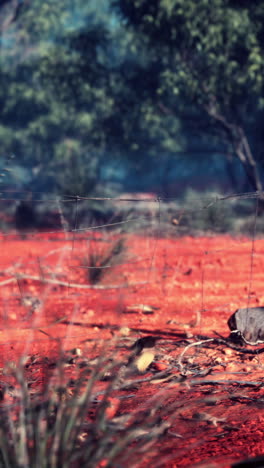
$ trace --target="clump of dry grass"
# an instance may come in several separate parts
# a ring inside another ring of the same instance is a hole
[[[95,359],[86,359],[76,354],[75,356],[62,355],[42,388],[38,387],[37,382],[32,386],[28,373],[29,366],[25,359],[16,366],[7,366],[7,373],[14,383],[11,391],[8,385],[3,391],[2,400],[0,405],[1,415],[0,440],[0,466],[4,468],[55,468],[102,467],[106,468],[128,466],[138,468],[145,454],[149,455],[157,440],[161,441],[170,425],[167,419],[161,417],[164,412],[164,399],[156,399],[140,409],[124,413],[120,411],[118,403],[122,400],[122,392],[137,384],[137,380],[129,379],[133,372],[130,364],[117,357],[116,350],[110,353],[103,349]],[[114,408],[110,405],[114,402]]]
[[[88,255],[84,257],[83,264],[87,269],[87,273],[88,279],[91,284],[95,284],[101,281],[108,271],[112,267],[119,261],[126,248],[124,240],[122,238],[114,241],[111,245],[107,246],[103,243],[95,242],[97,241],[90,242],[89,247]]]

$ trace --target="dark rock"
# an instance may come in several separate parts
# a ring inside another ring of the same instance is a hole
[[[254,457],[245,459],[245,460],[237,462],[231,465],[231,468],[264,468],[264,456],[262,455]]]
[[[256,345],[264,342],[264,307],[254,307],[252,308],[245,308],[239,309],[232,314],[228,321],[228,325],[231,331],[230,338],[235,341],[242,341],[248,344],[252,345]]]

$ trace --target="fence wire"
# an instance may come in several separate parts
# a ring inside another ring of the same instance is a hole
[[[0,227],[0,240],[2,244],[0,266],[2,296],[0,301],[2,310],[2,327],[12,328],[9,311],[18,306],[22,310],[25,321],[30,320],[36,326],[46,304],[52,299],[55,303],[62,295],[66,298],[76,298],[80,303],[90,297],[91,290],[112,300],[114,295],[120,295],[128,300],[132,288],[141,288],[143,292],[156,290],[159,303],[164,295],[168,298],[182,278],[186,264],[186,278],[190,269],[190,278],[194,257],[202,259],[198,278],[199,288],[195,287],[195,294],[200,295],[199,306],[196,299],[193,312],[199,317],[199,324],[204,311],[216,312],[222,310],[232,312],[233,308],[242,306],[249,307],[254,301],[254,261],[262,262],[264,258],[261,246],[261,239],[264,226],[262,219],[263,193],[255,192],[214,196],[190,196],[184,199],[159,197],[154,194],[126,194],[116,197],[55,196],[40,192],[1,191],[0,199],[1,212]],[[247,260],[247,282],[244,296],[233,300],[232,304],[219,295],[219,304],[212,300],[212,281],[216,282],[224,272],[224,265],[208,278],[210,260],[217,256],[220,263],[222,258],[235,253],[237,249],[238,260],[242,252]],[[200,237],[208,239],[207,245],[199,241]],[[59,243],[59,247],[54,247],[54,243]],[[61,318],[59,312],[56,321]],[[187,294],[191,294],[187,287]]]

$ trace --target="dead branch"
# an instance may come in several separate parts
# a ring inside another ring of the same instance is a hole
[[[205,343],[212,342],[216,339],[212,338],[207,339],[203,340],[193,343],[192,343],[186,346],[180,355],[178,360],[178,364],[181,370],[183,370],[183,366],[184,367],[182,363],[182,359],[184,355],[191,347],[196,346],[203,345]]]
[[[204,379],[197,379],[188,381],[189,386],[202,385],[234,385],[253,387],[263,387],[264,385],[264,381],[248,381],[232,380],[228,380],[222,379],[224,380]]]
[[[264,348],[250,349],[245,349],[240,346],[237,346],[228,341],[228,339],[220,338],[214,338],[213,340],[215,344],[223,344],[228,347],[232,349],[241,353],[248,354],[256,355],[260,354],[264,352]]]
[[[0,283],[0,287],[10,283],[15,282],[19,279],[20,280],[26,279],[34,281],[37,281],[48,284],[53,284],[58,286],[75,288],[84,289],[97,289],[101,290],[110,289],[114,289],[127,288],[139,285],[147,284],[149,282],[145,281],[133,283],[127,284],[129,283],[125,283],[118,285],[88,285],[76,283],[72,283],[53,279],[45,278],[41,278],[38,276],[23,274],[19,274],[12,278],[5,280]]]

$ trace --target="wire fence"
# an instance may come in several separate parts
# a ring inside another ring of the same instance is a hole
[[[2,191],[0,201],[1,210],[0,303],[0,360],[9,362],[18,356],[24,356],[30,384],[34,381],[28,402],[34,401],[34,385],[40,393],[40,405],[44,394],[49,402],[50,394],[39,391],[40,379],[58,382],[58,375],[67,380],[67,391],[78,387],[81,394],[84,368],[86,380],[96,379],[86,407],[88,416],[93,415],[95,405],[100,406],[100,396],[118,398],[124,406],[126,418],[135,418],[134,451],[142,436],[142,428],[147,421],[148,440],[144,449],[145,459],[149,459],[149,439],[153,442],[156,451],[153,466],[171,466],[174,459],[182,467],[184,458],[190,457],[190,466],[203,457],[203,444],[221,437],[228,441],[232,457],[238,429],[243,440],[247,414],[240,409],[247,402],[260,404],[263,379],[257,372],[261,365],[254,354],[245,366],[241,351],[226,348],[227,341],[221,339],[228,334],[227,320],[237,308],[264,305],[263,283],[264,279],[264,247],[262,213],[262,194],[256,192],[221,196],[190,196],[182,200],[157,197],[153,194],[126,195],[114,198],[72,197],[55,197],[40,193]],[[9,398],[0,408],[1,414],[16,411],[19,399],[14,392],[13,379],[21,385],[19,370],[5,374],[1,384]],[[91,440],[90,447],[101,446],[104,435],[114,428],[119,437],[127,427],[131,434],[133,428],[117,418],[109,419],[104,410],[105,428],[97,442]],[[220,442],[215,444],[216,466],[226,463]],[[52,352],[62,357],[55,368],[51,358]],[[78,408],[78,397],[65,404]],[[258,422],[253,414],[250,425],[252,432]],[[96,418],[93,425],[102,428]],[[49,378],[44,377],[50,365]],[[258,417],[263,410],[258,406]],[[78,355],[79,349],[84,349],[83,354]],[[254,371],[254,380],[248,373]],[[27,387],[22,381],[23,393]],[[60,392],[65,383],[59,383]],[[161,344],[155,348],[156,339]],[[72,348],[74,354],[66,354]]]
[[[169,298],[176,284],[183,288],[187,278],[186,295],[191,295],[190,287],[198,297],[194,303],[194,312],[201,315],[204,310],[229,310],[241,304],[248,307],[254,300],[254,261],[261,265],[264,258],[261,238],[264,225],[262,219],[262,193],[256,192],[219,196],[190,197],[184,200],[158,197],[154,194],[138,194],[134,197],[130,194],[113,198],[105,197],[57,196],[41,193],[2,191],[0,199],[1,211],[1,227],[0,240],[2,244],[0,285],[3,293],[1,298],[2,310],[13,308],[15,302],[27,309],[30,317],[40,316],[36,313],[52,297],[54,301],[62,296],[69,298],[78,296],[79,303],[91,295],[91,290],[110,297],[120,292],[129,302],[129,294],[135,287],[150,292],[156,291],[156,301],[160,301],[165,293]],[[244,296],[225,301],[225,294],[219,294],[217,306],[212,299],[213,282],[217,284],[218,279],[232,276],[232,268],[239,274],[244,274]],[[218,266],[214,273],[210,269],[215,260]],[[199,268],[192,264],[196,256]],[[10,329],[10,320],[5,319],[5,324]],[[208,240],[202,242],[201,237]],[[196,277],[193,284],[192,276]],[[32,287],[35,292],[30,294]]]

